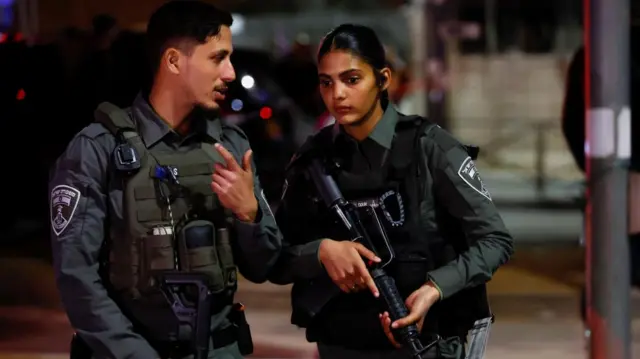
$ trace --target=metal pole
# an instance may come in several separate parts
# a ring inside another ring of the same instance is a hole
[[[486,45],[486,54],[492,55],[496,53],[498,48],[497,30],[496,17],[496,5],[495,0],[485,0],[484,7],[485,5],[485,13]]]
[[[584,0],[586,62],[585,67],[587,123],[586,137],[588,142],[586,148],[589,204],[587,210],[587,265],[588,321],[591,331],[590,359],[630,359],[630,282],[629,249],[627,235],[627,166],[631,151],[629,95],[630,72],[629,68],[630,46],[629,0]]]
[[[415,114],[423,116],[428,116],[427,101],[427,90],[426,86],[427,80],[426,70],[427,62],[427,41],[425,41],[427,29],[426,20],[426,0],[412,0],[410,4],[406,15],[408,19],[411,42],[411,62],[412,76],[419,85],[414,91],[416,92],[414,107]]]
[[[449,20],[447,11],[455,0],[430,0],[427,4],[426,8],[427,26],[427,58],[428,80],[429,80],[427,92],[427,111],[430,119],[442,127],[448,129],[447,113],[446,112],[447,90],[444,81],[447,71],[446,44],[445,39],[442,38],[440,30],[446,21]]]
[[[547,147],[546,140],[546,127],[544,123],[540,123],[535,126],[536,134],[536,151],[535,164],[536,171],[535,182],[536,196],[538,201],[541,201],[545,199],[546,191],[546,175],[545,171],[546,151]]]

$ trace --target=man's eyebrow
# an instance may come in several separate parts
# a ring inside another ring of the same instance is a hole
[[[226,49],[222,49],[212,52],[211,55],[212,57],[223,56],[225,57],[229,55],[230,53],[230,51]]]

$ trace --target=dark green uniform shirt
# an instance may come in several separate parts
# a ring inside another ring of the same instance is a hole
[[[159,357],[146,340],[133,331],[132,324],[108,295],[103,278],[99,273],[102,248],[110,227],[120,228],[126,224],[123,215],[123,191],[120,183],[112,183],[108,180],[113,177],[112,155],[117,141],[106,128],[97,123],[92,123],[75,136],[53,167],[50,180],[50,189],[63,185],[76,190],[80,195],[69,216],[67,226],[61,230],[57,227],[52,233],[52,239],[55,275],[61,299],[73,327],[89,345],[97,358],[119,358],[146,359]],[[176,133],[158,116],[145,99],[140,96],[134,102],[131,111],[138,127],[138,132],[147,148],[181,152],[200,147],[202,142],[214,144],[219,141],[231,152],[239,163],[249,144],[245,136],[239,129],[222,125],[219,120],[209,120],[201,116],[194,116],[190,133],[184,137]],[[255,193],[259,203],[259,213],[256,223],[235,222],[238,235],[237,241],[240,257],[235,260],[243,276],[252,281],[263,282],[271,265],[276,261],[281,245],[281,236],[270,209],[262,193],[257,175],[254,179]],[[226,309],[211,321],[214,328],[222,324]]]

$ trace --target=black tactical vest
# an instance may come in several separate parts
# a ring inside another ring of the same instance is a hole
[[[104,125],[116,138],[118,145],[113,155],[112,164],[116,170],[113,180],[122,184],[123,200],[122,205],[126,228],[109,228],[110,237],[107,242],[108,259],[106,266],[110,284],[122,309],[146,337],[162,340],[177,340],[177,322],[153,275],[160,271],[202,272],[208,275],[214,297],[211,312],[216,313],[225,306],[231,304],[237,285],[237,275],[231,245],[232,227],[228,224],[232,217],[220,204],[210,186],[214,163],[225,163],[209,144],[184,152],[177,153],[146,148],[137,132],[135,123],[127,112],[107,103],[102,103],[96,111],[96,121]],[[186,298],[195,299],[197,293],[185,292]]]
[[[361,208],[369,206],[374,208],[377,218],[385,231],[394,253],[394,259],[384,268],[394,279],[401,295],[405,298],[426,283],[426,273],[433,268],[429,246],[429,235],[422,230],[420,210],[420,197],[415,195],[419,189],[419,166],[412,155],[416,146],[417,134],[426,132],[433,123],[417,118],[405,118],[397,124],[395,137],[381,169],[374,170],[363,173],[352,173],[345,166],[342,157],[349,149],[343,147],[339,137],[333,143],[331,131],[325,130],[317,135],[316,145],[321,147],[327,159],[327,166],[346,200]],[[354,294],[335,293],[312,320],[308,333],[309,339],[321,341],[326,344],[342,345],[356,349],[392,349],[379,324],[378,315],[385,308],[367,291]],[[346,238],[346,234],[340,225],[333,223],[326,223],[324,237],[337,239]],[[425,334],[437,328],[425,326]],[[379,343],[379,347],[372,347],[372,343]]]
[[[421,140],[436,125],[426,119],[415,116],[401,116],[396,128],[394,142],[381,171],[357,174],[346,171],[340,162],[340,145],[332,142],[332,134],[329,128],[323,130],[315,136],[313,146],[321,148],[321,153],[328,157],[328,165],[345,198],[355,204],[376,204],[381,221],[385,228],[395,253],[395,260],[385,268],[394,279],[402,296],[406,297],[427,281],[427,272],[443,265],[454,259],[468,244],[462,243],[465,237],[455,222],[424,185],[430,181],[431,174],[421,150]],[[369,332],[380,327],[377,315],[381,309],[369,292],[345,295],[334,285],[326,275],[313,281],[296,283],[291,294],[298,298],[294,303],[292,323],[309,328],[306,335],[311,341],[326,340],[326,331],[344,329],[340,333],[334,332],[329,341],[347,338],[351,344],[358,340],[354,323],[362,323],[362,330]],[[444,337],[459,336],[463,339],[475,320],[491,316],[486,296],[485,286],[465,290],[437,304],[427,313],[423,333],[436,332]],[[337,223],[326,222],[327,233],[318,237],[345,238],[346,234]],[[421,210],[430,210],[440,214],[437,228],[424,222]],[[378,332],[374,338],[363,338],[362,344],[370,347],[371,343],[379,340],[384,348],[389,341]],[[478,147],[468,146],[467,150],[472,158],[477,158]]]

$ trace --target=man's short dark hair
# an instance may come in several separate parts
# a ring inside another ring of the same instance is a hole
[[[211,4],[195,0],[172,0],[159,7],[151,16],[147,26],[147,40],[149,55],[153,73],[157,71],[163,54],[167,48],[174,46],[179,47],[183,50],[188,51],[195,45],[205,43],[210,37],[218,35],[222,26],[232,26],[233,19],[230,13],[220,9]]]

